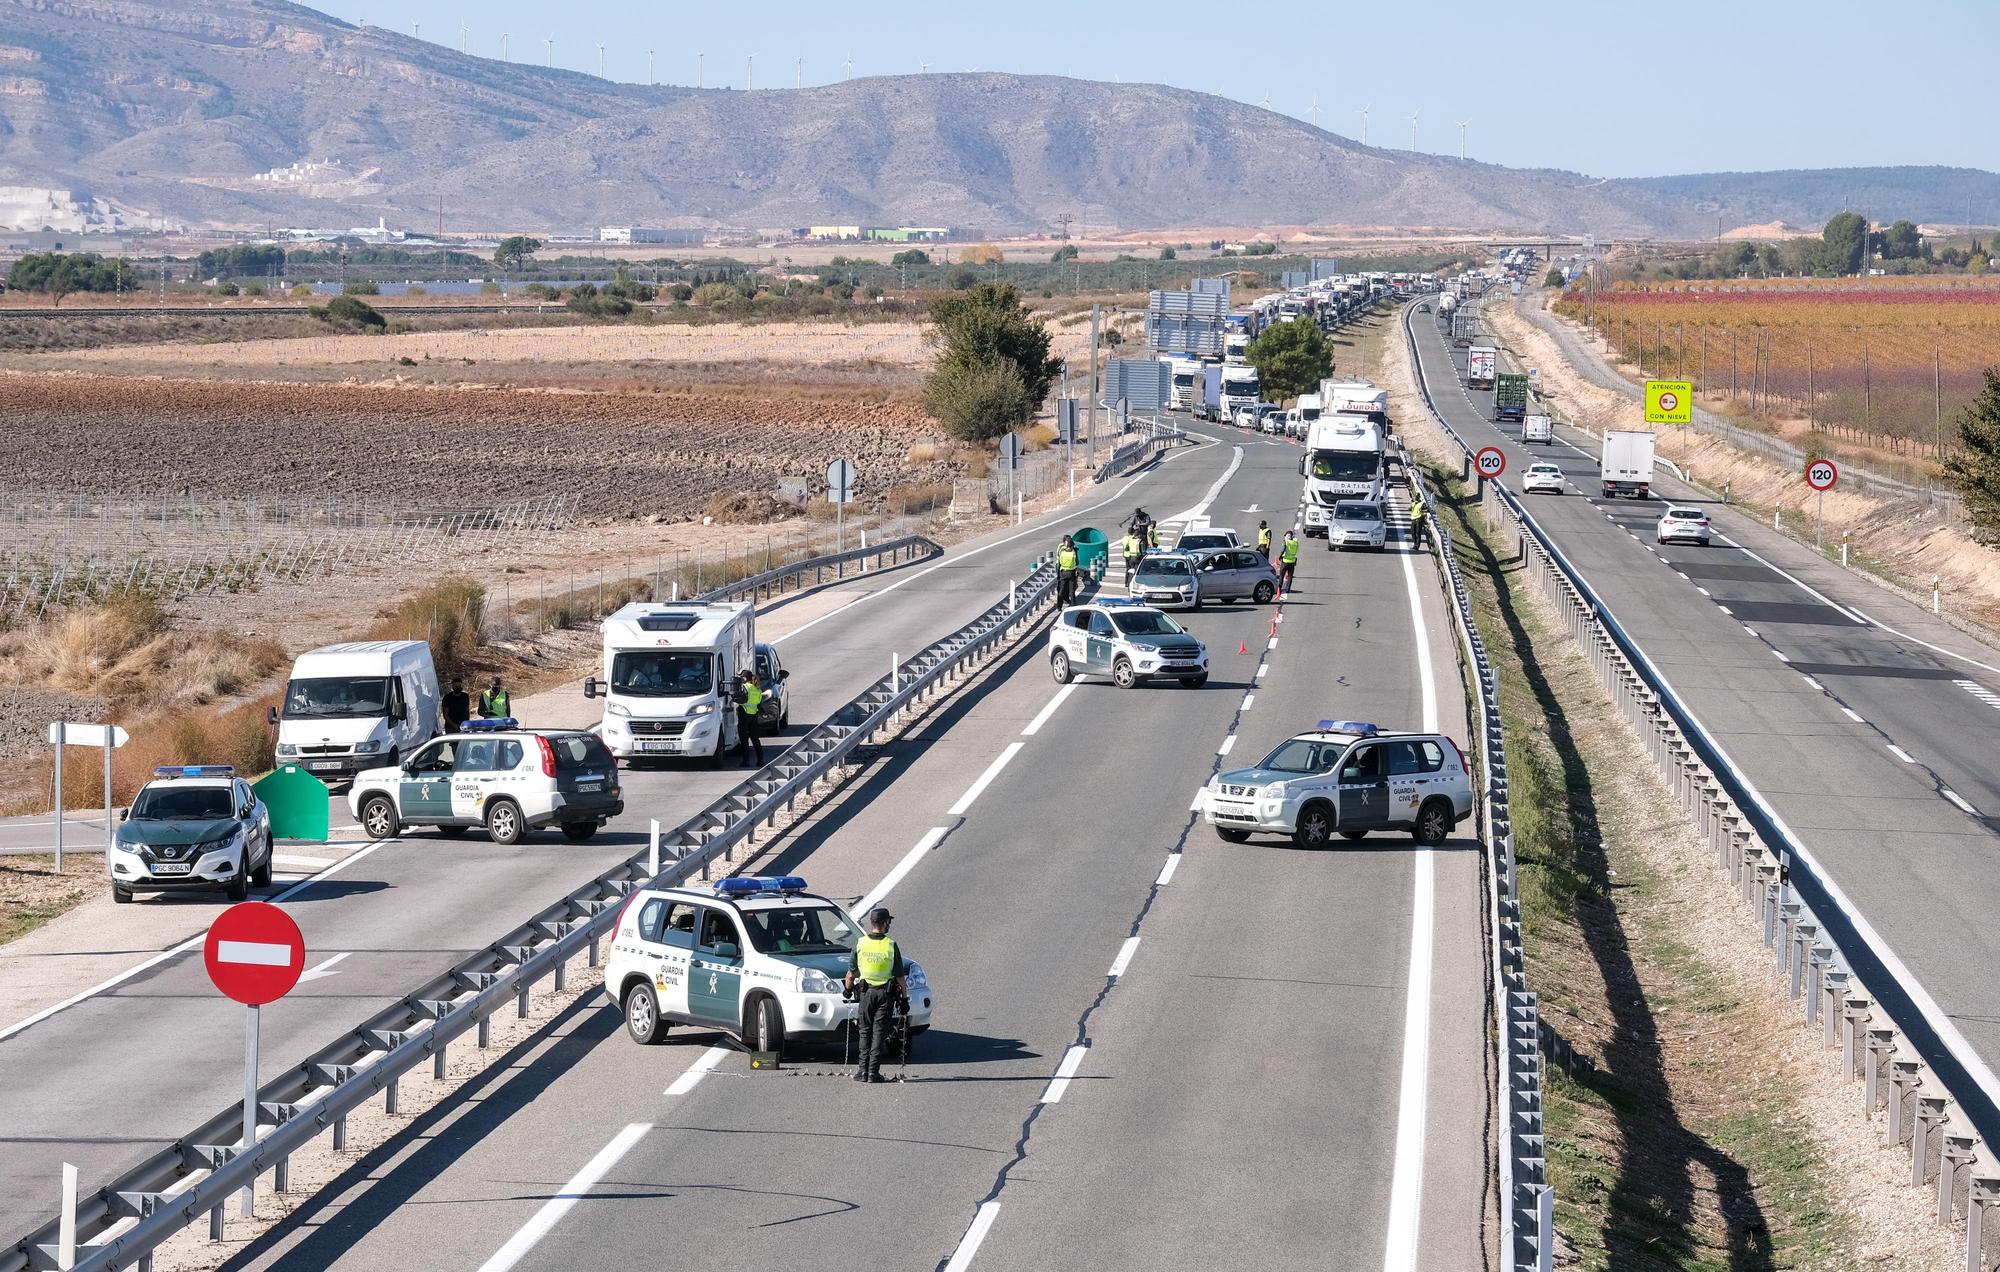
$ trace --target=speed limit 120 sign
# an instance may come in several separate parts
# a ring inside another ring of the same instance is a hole
[[[1504,473],[1506,466],[1506,458],[1503,452],[1497,447],[1488,446],[1476,451],[1474,458],[1475,467],[1481,476],[1487,478],[1496,478]]]
[[[1838,479],[1838,469],[1833,461],[1825,459],[1817,459],[1810,462],[1805,469],[1805,480],[1813,490],[1824,492],[1834,487]]]

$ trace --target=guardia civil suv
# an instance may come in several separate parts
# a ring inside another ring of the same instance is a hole
[[[1201,688],[1209,678],[1206,646],[1160,609],[1126,600],[1108,599],[1064,609],[1051,629],[1049,658],[1052,677],[1060,685],[1085,676],[1107,678],[1123,689],[1154,679],[1175,681],[1190,688]]]
[[[482,826],[494,843],[511,846],[532,830],[554,825],[571,841],[584,841],[624,809],[616,760],[598,736],[584,731],[523,729],[511,717],[468,722],[461,732],[438,738],[411,753],[399,766],[365,770],[355,776],[348,798],[351,811],[371,840],[394,839],[408,826],[433,826],[445,837],[455,838]]]
[[[855,1020],[858,1004],[845,998],[842,982],[862,933],[859,924],[837,903],[809,892],[803,878],[728,877],[710,887],[638,888],[626,899],[617,917],[604,977],[605,992],[621,1009],[628,1035],[643,1046],[661,1042],[674,1024],[721,1031],[754,1050],[781,1053],[788,1042],[830,1041]],[[911,1037],[930,1028],[935,996],[923,967],[905,954]]]
[[[154,779],[139,790],[118,827],[106,862],[115,903],[128,903],[138,891],[222,891],[232,903],[246,900],[250,886],[266,886],[272,881],[273,851],[269,812],[249,784],[236,776],[232,766],[193,765],[156,767]]]
[[[1335,833],[1355,840],[1377,830],[1408,830],[1420,844],[1443,844],[1455,825],[1473,812],[1473,792],[1468,761],[1451,740],[1440,734],[1388,732],[1363,722],[1325,720],[1314,730],[1289,738],[1252,767],[1220,773],[1205,786],[1200,800],[1204,819],[1226,842],[1243,843],[1254,834],[1282,835],[1309,849],[1329,846]]]

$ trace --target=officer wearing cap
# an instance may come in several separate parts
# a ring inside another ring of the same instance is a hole
[[[886,908],[878,906],[866,916],[867,935],[858,942],[844,983],[848,990],[859,994],[857,1020],[860,1036],[860,1066],[853,1076],[856,1081],[874,1083],[886,1081],[880,1074],[881,1049],[891,1026],[893,1012],[898,1001],[907,1001],[906,964],[894,940],[887,935],[893,917]]]

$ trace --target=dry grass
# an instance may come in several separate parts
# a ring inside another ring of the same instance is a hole
[[[173,629],[156,600],[141,593],[126,593],[96,607],[72,610],[45,624],[0,636],[0,683],[50,686],[75,694],[109,699],[123,709],[207,705],[232,698],[272,675],[288,661],[285,651],[273,641],[221,631],[188,632]]]
[[[20,856],[0,858],[0,946],[26,935],[86,899],[97,890],[104,875],[103,854],[65,852],[63,874],[54,873],[52,856]]]

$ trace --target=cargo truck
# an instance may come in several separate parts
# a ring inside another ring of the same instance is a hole
[[[1513,373],[1498,373],[1495,378],[1495,386],[1492,419],[1496,422],[1519,422],[1525,417],[1528,392],[1528,378],[1525,374]]]
[[[1202,365],[1198,360],[1187,358],[1167,358],[1171,376],[1170,409],[1193,412],[1200,404],[1203,385]]]
[[[1551,417],[1540,414],[1526,415],[1523,423],[1522,442],[1527,443],[1549,443],[1553,442]]]
[[[1468,348],[1466,387],[1474,389],[1490,389],[1494,387],[1498,354],[1497,348],[1489,345],[1472,345]]]
[[[1655,436],[1652,432],[1609,430],[1604,435],[1600,471],[1603,496],[1627,495],[1642,499],[1648,498],[1653,470]]]
[[[1233,419],[1240,408],[1256,406],[1260,398],[1260,376],[1256,367],[1245,364],[1222,366],[1220,387],[1222,418]]]

